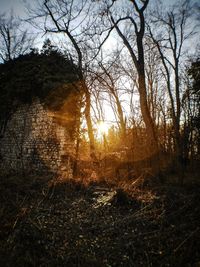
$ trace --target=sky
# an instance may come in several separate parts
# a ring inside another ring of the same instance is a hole
[[[1,12],[4,12],[9,11],[10,8],[12,8],[16,11],[20,13],[21,13],[23,9],[22,7],[22,3],[27,1],[19,0],[0,0],[0,8]]]
[[[23,5],[29,3],[27,4],[32,4],[34,5],[35,0],[0,0],[0,11],[2,12],[7,11],[11,8],[12,8],[19,14],[23,13]],[[164,3],[168,5],[171,5],[177,2],[177,0],[163,0],[163,4]],[[199,3],[199,0],[192,0],[193,3]],[[149,1],[153,3],[156,0],[151,0]],[[186,0],[180,0],[183,2]]]
[[[11,9],[12,8],[15,13],[21,17],[21,18],[25,16],[24,5],[25,4],[30,4],[34,6],[34,3],[36,3],[36,0],[0,0],[0,13],[2,13],[4,12],[9,15],[9,13]],[[40,49],[46,36],[45,37],[41,35],[38,42],[36,44]],[[163,0],[164,3],[170,5],[171,5],[177,2],[176,0]],[[112,109],[109,107],[108,106],[106,114],[107,113],[111,114],[112,113]],[[109,120],[113,120],[114,119],[113,116],[107,116],[108,121]],[[194,4],[200,2],[197,0],[192,0]],[[111,46],[108,42],[107,45],[107,51]],[[150,0],[151,4],[152,3],[156,0]],[[184,0],[180,0],[183,1],[184,3]],[[29,25],[28,27],[30,27]]]

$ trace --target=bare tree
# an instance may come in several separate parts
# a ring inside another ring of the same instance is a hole
[[[10,17],[6,17],[5,14],[1,14],[0,17],[0,57],[3,61],[4,62],[16,58],[20,55],[27,53],[29,51],[33,44],[33,38],[32,38],[24,27],[22,22],[13,15],[12,11]]]
[[[86,65],[84,64],[85,48],[83,43],[88,41],[84,39],[85,35],[84,34],[86,30],[84,27],[88,28],[87,27],[86,22],[88,20],[90,9],[91,8],[87,0],[75,1],[77,0],[61,0],[63,1],[55,0],[45,0],[42,5],[38,2],[37,10],[33,10],[34,18],[43,18],[43,28],[46,33],[52,33],[63,34],[64,37],[66,37],[66,42],[70,41],[70,45],[75,52],[75,56],[77,60],[78,72],[79,77],[80,81],[80,89],[84,92],[85,100],[85,107],[84,114],[87,122],[88,134],[90,142],[90,150],[91,158],[95,160],[95,143],[90,110],[91,104],[91,98],[89,89],[86,82]]]
[[[144,46],[143,42],[145,31],[145,17],[144,13],[148,5],[149,0],[141,1],[132,0],[125,6],[119,10],[125,10],[124,15],[122,13],[121,15],[114,9],[116,1],[112,1],[112,4],[107,3],[105,10],[106,13],[111,25],[109,30],[115,29],[128,51],[131,60],[137,71],[138,79],[138,87],[141,111],[144,122],[146,126],[146,130],[149,140],[149,145],[151,153],[156,153],[158,149],[157,137],[156,133],[155,124],[151,116],[148,104],[147,93],[146,78],[145,69]]]
[[[121,77],[121,73],[117,73],[116,70],[117,68],[115,64],[115,60],[114,58],[114,62],[110,62],[104,63],[102,61],[98,63],[99,69],[99,71],[95,71],[93,74],[94,78],[96,81],[95,86],[100,90],[104,92],[109,95],[110,100],[110,104],[113,108],[114,114],[116,110],[117,123],[118,121],[119,123],[120,135],[122,140],[124,141],[126,136],[126,121],[120,99],[119,93],[120,89],[117,83]]]
[[[182,100],[180,66],[181,68],[181,61],[183,54],[184,43],[194,34],[193,27],[187,28],[187,25],[189,25],[190,17],[191,13],[190,12],[191,8],[190,1],[184,1],[183,3],[179,2],[172,7],[171,11],[164,13],[160,10],[154,11],[154,15],[153,21],[155,30],[149,26],[150,35],[159,52],[160,56],[164,69],[164,76],[166,81],[167,89],[170,101],[171,109],[171,114],[173,125],[174,130],[175,148],[175,152],[177,156],[177,161],[182,160],[183,154],[183,149],[181,139],[181,131],[180,124],[182,107],[181,106]]]

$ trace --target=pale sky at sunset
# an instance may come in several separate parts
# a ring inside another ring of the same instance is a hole
[[[6,13],[10,12],[11,8],[13,9],[14,13],[15,13],[21,18],[25,17],[24,6],[24,4],[31,4],[33,7],[35,2],[36,4],[36,0],[0,0],[0,13]],[[42,46],[44,39],[48,36],[45,36],[41,34],[35,44],[35,46],[40,48]],[[176,0],[163,0],[162,2],[169,5],[173,4],[177,2]],[[110,114],[112,113],[112,109],[109,107],[108,106],[107,112],[107,117],[109,117],[108,114]],[[106,45],[106,50],[108,50],[110,45],[109,42]],[[192,0],[193,3],[199,3],[199,1],[197,0]],[[155,0],[150,0],[150,3],[155,3]],[[112,121],[113,116],[112,114],[110,121],[111,119]],[[26,27],[30,27],[28,23]],[[112,43],[112,49],[113,47],[113,41]],[[33,29],[30,29],[30,33],[32,30]],[[41,0],[42,3],[43,0]],[[184,0],[181,1],[184,2]]]
[[[21,11],[22,11],[24,3],[26,4],[27,3],[34,4],[35,0],[0,0],[0,8],[1,12],[7,10],[12,7],[13,8],[17,11],[17,13]],[[173,4],[177,2],[176,0],[168,0],[166,1],[167,0],[163,1],[165,3],[169,5]],[[200,2],[197,0],[192,0],[192,2],[196,3]],[[152,0],[149,1],[152,2]],[[184,0],[181,1],[184,2]]]

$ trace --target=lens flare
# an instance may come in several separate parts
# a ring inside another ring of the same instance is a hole
[[[108,133],[108,128],[109,128],[107,124],[105,122],[101,121],[97,123],[97,134],[98,138],[102,138],[102,136]]]

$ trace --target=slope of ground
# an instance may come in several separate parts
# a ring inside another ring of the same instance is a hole
[[[134,189],[131,196],[119,188],[103,183],[90,184],[86,187],[76,181],[68,181],[56,183],[51,182],[52,177],[30,177],[25,178],[15,177],[1,177],[0,188],[0,214],[1,218],[0,225],[0,266],[66,266],[95,267],[102,266],[106,267],[123,266],[200,266],[200,189],[196,187],[184,187],[166,186],[149,189]]]

